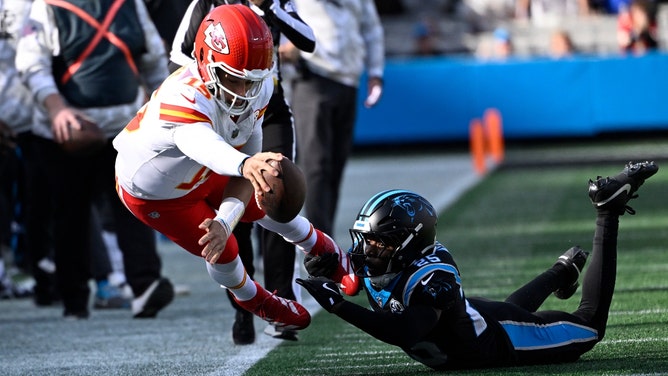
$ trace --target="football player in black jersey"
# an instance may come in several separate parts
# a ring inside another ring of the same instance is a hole
[[[350,255],[355,270],[363,279],[371,310],[345,300],[339,292],[336,285],[326,277],[337,264],[327,255],[304,260],[310,278],[297,280],[325,309],[380,340],[399,347],[412,358],[434,369],[491,367],[575,361],[603,338],[615,283],[618,225],[619,215],[636,213],[627,204],[645,180],[658,172],[655,162],[628,163],[620,174],[589,181],[589,195],[597,214],[590,263],[584,276],[581,301],[575,312],[537,311],[541,304],[552,292],[562,299],[571,297],[578,285],[578,278],[588,255],[577,246],[565,252],[552,267],[512,294],[503,302],[465,296],[457,265],[448,250],[435,239],[437,214],[431,204],[418,194],[404,190],[391,190],[377,193],[362,207],[350,232],[353,239]]]

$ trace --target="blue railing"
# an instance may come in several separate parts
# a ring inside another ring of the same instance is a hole
[[[389,60],[386,65],[384,94],[380,103],[372,109],[363,108],[362,102],[365,85],[361,85],[355,139],[355,145],[374,144],[393,144],[468,140],[469,124],[473,118],[481,118],[487,108],[496,108],[502,114],[504,134],[507,139],[593,136],[602,132],[668,129],[668,53],[654,53],[639,57],[611,56],[579,56],[565,60],[537,59],[516,59],[503,62],[481,62],[471,58],[441,58],[398,60]]]

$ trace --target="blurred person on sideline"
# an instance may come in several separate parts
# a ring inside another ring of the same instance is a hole
[[[15,65],[16,47],[32,5],[32,0],[0,0],[0,122],[8,128],[12,147],[10,154],[5,154],[11,161],[11,176],[5,176],[0,180],[8,191],[8,213],[3,217],[12,227],[6,241],[14,254],[14,263],[21,262],[21,272],[27,272],[31,277],[30,291],[14,291],[14,295],[32,295],[37,306],[47,306],[58,300],[59,296],[53,273],[53,259],[50,227],[51,223],[51,215],[52,194],[50,185],[45,183],[51,173],[48,164],[41,163],[39,157],[41,150],[35,145],[32,131],[34,106],[32,94],[22,83]],[[12,283],[13,290],[20,286]]]
[[[549,54],[552,58],[556,59],[560,59],[570,57],[577,52],[569,32],[565,30],[561,29],[557,29],[551,33],[549,43]]]
[[[262,123],[274,89],[273,69],[274,45],[270,29],[262,19],[247,6],[236,4],[217,6],[204,17],[195,35],[193,52],[194,61],[177,70],[164,81],[148,102],[112,142],[118,153],[116,161],[118,195],[130,212],[143,222],[163,234],[190,253],[204,259],[207,272],[214,281],[231,292],[238,305],[268,322],[284,329],[299,330],[310,325],[310,314],[298,302],[276,296],[250,278],[238,254],[238,246],[233,230],[239,222],[254,222],[271,231],[281,234],[284,239],[310,254],[336,253],[341,256],[333,278],[339,282],[357,283],[358,279],[352,274],[347,257],[329,236],[317,229],[305,218],[299,215],[285,223],[274,221],[259,208],[258,198],[270,190],[263,174],[278,175],[279,171],[268,162],[283,160],[282,153],[262,152],[263,131]]]
[[[600,13],[605,14],[618,15],[622,11],[628,8],[628,6],[631,0],[590,0],[590,5],[592,9],[597,11]]]
[[[485,39],[481,40],[477,49],[476,50],[476,57],[481,60],[498,61],[502,61],[511,57],[514,53],[514,46],[511,33],[506,28],[497,28],[489,39]]]
[[[14,287],[8,271],[12,262],[11,258],[7,257],[5,250],[9,249],[9,245],[11,229],[10,219],[12,218],[11,201],[11,191],[6,183],[14,180],[12,171],[15,160],[11,156],[14,152],[15,145],[13,132],[4,122],[0,121],[0,181],[2,184],[0,186],[0,300],[14,297]]]
[[[299,61],[293,62],[298,66],[299,74],[292,82],[292,98],[291,103],[294,115],[297,144],[297,162],[305,174],[307,186],[307,194],[304,208],[305,216],[311,220],[316,227],[329,234],[333,232],[341,184],[346,163],[352,151],[355,122],[357,113],[359,84],[365,85],[364,107],[371,108],[377,104],[383,91],[384,49],[384,32],[373,0],[353,0],[333,1],[293,0],[301,17],[314,31],[317,46],[313,53],[299,52]],[[365,70],[368,78],[366,83],[359,82]]]
[[[487,32],[493,31],[499,24],[513,20],[517,17],[516,13],[517,9],[516,0],[459,0],[456,5],[456,13],[458,17],[467,22],[474,33]]]
[[[440,30],[436,21],[430,17],[424,17],[413,26],[413,34],[415,46],[414,55],[419,56],[434,56],[441,55],[442,53],[438,46],[438,41],[441,34]]]
[[[125,274],[133,293],[132,313],[135,318],[153,317],[173,299],[173,288],[169,280],[161,276],[161,262],[157,251],[154,231],[134,218],[114,196],[114,162],[117,154],[110,142],[144,103],[148,93],[156,88],[168,74],[166,57],[162,42],[149,17],[143,1],[35,0],[17,49],[16,64],[22,80],[32,92],[36,106],[33,128],[35,147],[40,149],[43,164],[50,167],[49,185],[52,191],[54,202],[53,244],[55,257],[55,270],[66,318],[84,319],[89,317],[91,265],[90,234],[91,228],[91,210],[95,195],[108,195],[120,247],[123,253]]]
[[[617,39],[621,52],[637,55],[641,55],[649,51],[656,50],[659,48],[656,12],[656,5],[654,1],[650,0],[632,0],[628,6],[620,8],[618,15]]]
[[[0,103],[0,123],[12,124],[15,147],[13,155],[16,165],[13,175],[2,179],[3,184],[7,184],[11,197],[9,214],[2,217],[12,221],[9,241],[16,261],[20,252],[23,261],[22,269],[33,276],[30,291],[19,291],[20,285],[12,284],[13,296],[33,295],[35,302],[38,306],[49,306],[60,298],[54,278],[54,273],[51,228],[51,216],[52,194],[48,183],[49,169],[48,163],[40,163],[41,150],[33,144],[32,123],[33,100],[31,92],[21,82],[15,67],[16,45],[20,36],[24,22],[28,17],[33,0],[0,1],[3,20],[0,24],[3,28],[0,34],[1,53],[0,62],[3,68],[0,73],[2,99]],[[101,251],[93,258],[92,272],[98,286],[95,296],[94,307],[103,308],[128,307],[128,299],[115,289],[126,280],[123,272],[115,277],[116,281],[107,281],[114,275],[109,275],[111,267],[106,251],[106,247],[100,238],[100,228],[93,226],[92,239],[100,239],[91,243],[92,252]]]
[[[316,44],[311,28],[301,20],[290,0],[194,0],[189,7],[176,34],[170,56],[170,72],[193,62],[193,43],[199,27],[206,14],[216,6],[239,3],[251,7],[268,25],[272,33],[275,66],[273,67],[274,89],[262,122],[262,150],[280,153],[286,158],[294,160],[295,148],[293,117],[283,91],[282,71],[278,57],[278,45],[283,36],[301,50],[312,53]],[[282,236],[258,226],[256,228],[264,272],[264,282],[266,289],[283,298],[300,301],[298,287],[294,282],[296,250],[294,245],[284,240]],[[253,343],[255,339],[254,315],[237,305],[228,289],[228,296],[236,312],[232,333],[235,344],[243,345]],[[251,236],[253,224],[241,222],[233,230],[239,246],[239,255],[250,277],[254,278],[254,254]],[[297,332],[269,324],[264,332],[278,339],[298,340]]]
[[[402,190],[391,190],[377,193],[364,204],[350,230],[352,245],[349,253],[354,270],[362,280],[370,308],[364,307],[343,298],[334,283],[327,279],[330,256],[324,255],[304,260],[307,270],[313,277],[297,279],[324,309],[381,341],[399,347],[411,358],[437,370],[464,369],[574,362],[604,338],[616,280],[618,231],[620,215],[636,213],[627,203],[638,196],[636,192],[641,185],[658,171],[658,166],[653,162],[627,163],[618,175],[589,180],[588,194],[596,214],[590,265],[584,273],[581,298],[577,309],[572,312],[539,309],[548,296],[555,294],[558,299],[570,299],[580,284],[578,280],[589,255],[577,245],[567,250],[551,267],[502,301],[466,296],[458,267],[450,251],[436,240],[438,214],[425,198],[413,192]]]
[[[516,15],[519,20],[526,20],[530,21],[532,25],[539,27],[557,27],[565,21],[563,20],[589,16],[592,12],[590,6],[590,0],[517,0],[516,5]]]

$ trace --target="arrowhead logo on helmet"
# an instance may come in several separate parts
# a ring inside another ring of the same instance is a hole
[[[230,52],[227,37],[221,23],[216,23],[208,25],[208,26],[204,32],[205,34],[205,42],[212,50],[222,54],[229,54]]]

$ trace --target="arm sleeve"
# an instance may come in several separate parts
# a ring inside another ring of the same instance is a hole
[[[313,31],[310,26],[305,23],[299,16],[294,6],[290,0],[265,0],[261,8],[271,23],[277,27],[283,35],[299,49],[306,52],[313,52],[315,49],[315,37]]]
[[[450,309],[463,299],[463,295],[461,291],[460,284],[455,274],[457,270],[451,265],[446,264],[443,266],[451,270],[436,270],[423,274],[420,280],[414,280],[408,287],[404,297],[404,303],[411,306],[416,305],[424,305],[436,308],[445,312]]]
[[[385,64],[384,57],[384,33],[382,25],[373,0],[365,0],[363,3],[365,15],[361,21],[361,33],[363,37],[366,48],[366,54],[365,61],[367,72],[370,77],[375,77],[382,78]]]
[[[418,342],[427,335],[437,323],[440,316],[440,310],[428,306],[420,305],[408,307],[401,313],[379,312],[375,312],[348,301],[343,301],[336,310],[335,314],[344,320],[374,337],[379,340],[403,348],[408,348]]]
[[[217,174],[229,176],[240,176],[238,168],[241,163],[248,155],[238,151],[211,129],[208,123],[196,123],[177,127],[173,133],[173,139],[176,146],[188,157],[209,168]]]
[[[42,104],[47,96],[58,92],[52,72],[52,58],[59,53],[58,31],[54,24],[53,17],[46,4],[43,0],[35,0],[32,6],[29,18],[17,45],[17,53],[15,59],[15,64],[21,80],[31,91],[37,104]]]
[[[147,89],[151,92],[158,88],[158,87],[169,74],[167,67],[167,61],[163,42],[156,27],[149,16],[143,0],[135,0],[138,19],[145,21],[142,22],[145,39],[146,53],[142,54],[138,66]]]

